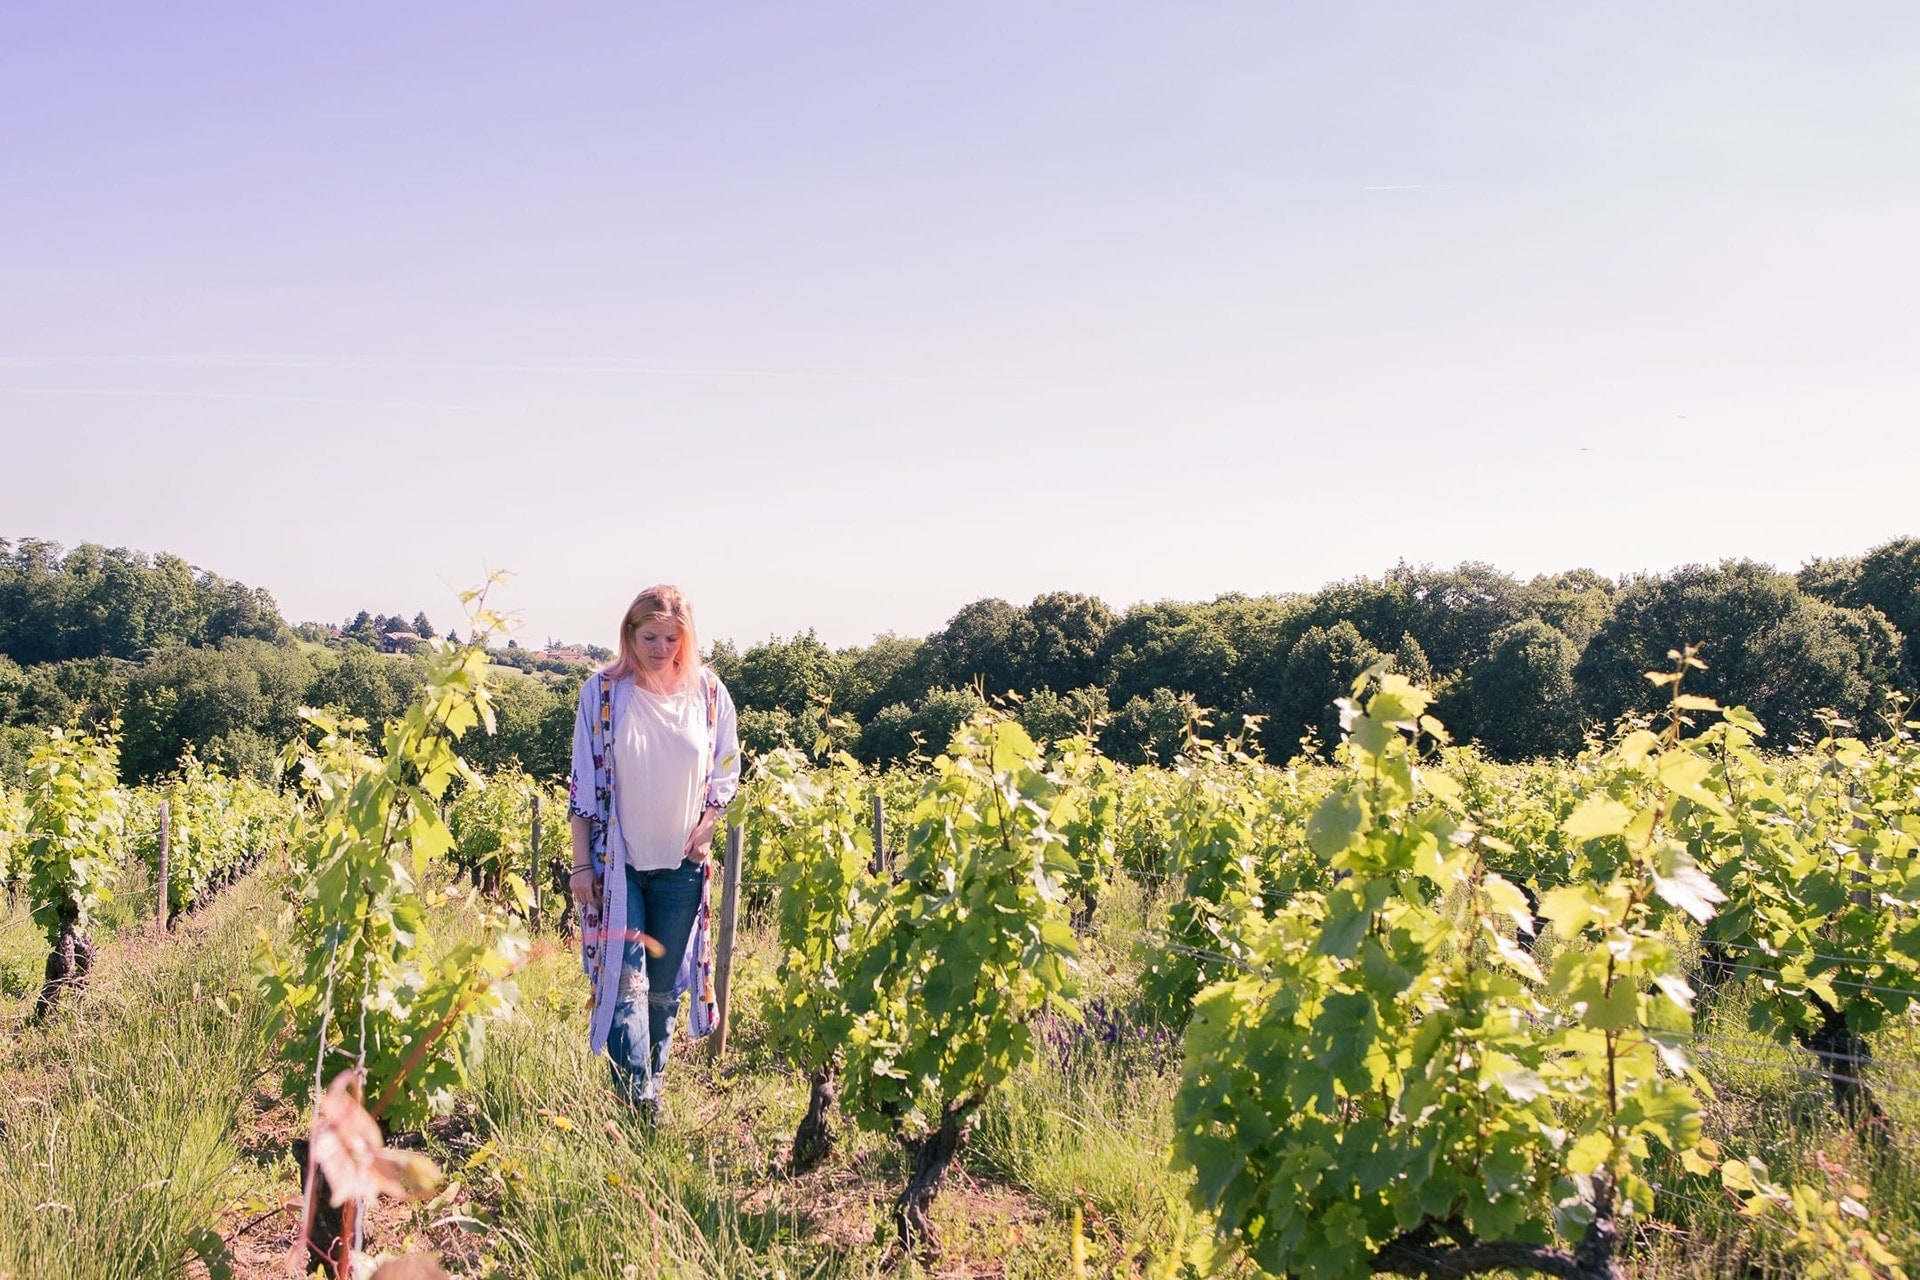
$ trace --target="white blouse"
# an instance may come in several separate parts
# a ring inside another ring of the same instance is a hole
[[[612,746],[616,819],[631,867],[641,871],[676,868],[683,859],[686,841],[700,817],[708,796],[707,781],[714,745],[709,736],[706,704],[699,687],[665,695],[645,690],[635,681],[626,681],[615,696],[625,695],[615,708]]]

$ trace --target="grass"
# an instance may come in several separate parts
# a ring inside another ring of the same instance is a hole
[[[0,1020],[13,1021],[26,1006],[16,1009],[16,1004],[24,998],[29,1006],[41,988],[48,949],[41,928],[31,915],[24,887],[12,892],[0,889]],[[141,862],[133,861],[123,867],[109,899],[103,903],[90,932],[95,940],[103,942],[153,920],[155,904],[153,875]]]
[[[889,1207],[906,1173],[903,1155],[886,1135],[848,1131],[825,1166],[798,1178],[785,1172],[785,1151],[806,1100],[805,1082],[780,1061],[758,1011],[772,984],[773,944],[765,925],[748,923],[737,955],[731,1046],[722,1064],[682,1047],[670,1073],[671,1120],[653,1129],[619,1106],[584,1042],[584,986],[570,945],[542,936],[521,975],[518,1011],[490,1027],[486,1052],[459,1113],[401,1140],[425,1145],[452,1181],[429,1205],[385,1208],[374,1218],[372,1248],[431,1247],[460,1276],[679,1276],[846,1280],[885,1276],[1073,1277],[1075,1218],[1088,1277],[1170,1276],[1206,1232],[1164,1160],[1179,1066],[1177,1041],[1133,1016],[1140,947],[1165,904],[1126,881],[1108,893],[1084,958],[1083,1022],[1054,1018],[1040,1028],[1038,1059],[986,1105],[935,1210],[948,1252],[932,1267],[890,1250]],[[292,1231],[290,1214],[274,1214],[299,1185],[284,1144],[303,1125],[300,1107],[278,1099],[263,1008],[245,972],[253,935],[280,901],[267,875],[255,872],[161,941],[148,933],[139,883],[117,900],[89,994],[39,1027],[25,1025],[45,945],[18,904],[0,918],[0,1280],[272,1275]],[[1807,1053],[1756,1041],[1744,1024],[1750,996],[1736,984],[1703,1001],[1700,1028],[1716,1090],[1706,1125],[1730,1158],[1761,1155],[1777,1180],[1863,1189],[1874,1227],[1909,1264],[1920,1260],[1920,1062],[1910,1027],[1880,1035],[1874,1077],[1895,1125],[1885,1143],[1864,1139],[1839,1120]],[[1795,1275],[1714,1180],[1671,1172],[1661,1180],[1660,1223],[1639,1227],[1626,1266],[1635,1278]],[[436,929],[451,943],[459,933],[457,902]]]
[[[546,948],[523,973],[521,1011],[494,1036],[472,1094],[477,1115],[471,1132],[442,1147],[445,1160],[467,1183],[471,1214],[486,1221],[492,1241],[485,1264],[515,1276],[636,1275],[870,1277],[920,1269],[889,1250],[891,1201],[906,1172],[899,1149],[881,1135],[847,1131],[826,1166],[796,1178],[784,1173],[784,1154],[806,1102],[806,1084],[773,1054],[757,1011],[772,974],[772,937],[750,928],[738,952],[731,1042],[725,1063],[714,1065],[704,1047],[681,1051],[670,1076],[671,1120],[653,1130],[614,1101],[604,1063],[585,1054],[580,980],[571,954]],[[1165,1107],[1172,1093],[1163,1060],[1155,1077],[1129,1080],[1130,1058],[1111,1057],[1087,1075],[1064,1061],[1042,1064],[989,1106],[935,1213],[948,1253],[930,1275],[1059,1277],[1068,1263],[1071,1209],[1091,1196],[1094,1249],[1128,1274],[1148,1250],[1135,1224],[1149,1222],[1153,1240],[1171,1239],[1163,1197],[1142,1217],[1140,1187],[1162,1187]],[[1023,1159],[1015,1151],[1043,1123],[1048,1097],[1106,1107],[1105,1122],[1054,1127]],[[1126,1115],[1139,1088],[1160,1098],[1137,1118]]]
[[[1776,1183],[1817,1185],[1833,1196],[1857,1195],[1871,1215],[1871,1228],[1910,1271],[1920,1264],[1920,1057],[1916,1057],[1910,1026],[1877,1037],[1872,1050],[1878,1064],[1866,1072],[1893,1124],[1884,1141],[1857,1131],[1839,1116],[1811,1053],[1765,1040],[1746,1028],[1752,991],[1738,982],[1702,1000],[1696,1025],[1704,1066],[1715,1087],[1704,1114],[1704,1132],[1732,1159],[1760,1158]],[[1737,1202],[1713,1178],[1690,1176],[1674,1168],[1664,1180],[1657,1208],[1666,1227],[1642,1229],[1635,1275],[1703,1280],[1718,1276],[1797,1277],[1804,1265],[1785,1257],[1765,1232],[1740,1214]]]
[[[271,1171],[251,1164],[242,1148],[243,1116],[263,1067],[266,1011],[246,982],[242,965],[258,914],[271,899],[266,885],[251,881],[165,942],[135,928],[102,942],[91,989],[83,999],[63,1006],[43,1025],[10,1038],[0,1055],[0,1277],[98,1279],[183,1275],[186,1258],[222,1254],[215,1228],[220,1210],[251,1186],[271,1181]],[[9,1030],[18,1031],[30,999],[15,996],[3,1011]]]

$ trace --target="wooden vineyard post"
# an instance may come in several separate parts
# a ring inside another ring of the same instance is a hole
[[[541,797],[536,789],[531,799],[531,861],[528,880],[532,898],[533,927],[537,928],[540,922],[542,903],[541,851],[542,835]]]
[[[884,801],[877,790],[872,797],[872,834],[873,842],[872,873],[877,876],[884,875],[888,871],[884,843]]]
[[[163,933],[167,930],[168,920],[170,841],[170,803],[164,799],[160,802],[158,814],[158,851],[156,881],[157,885],[156,920],[157,931]]]
[[[723,882],[715,961],[715,993],[717,1016],[712,1054],[716,1063],[725,1052],[729,1026],[729,1001],[732,964],[739,903],[743,843],[741,826],[732,824],[727,831],[723,869]]]

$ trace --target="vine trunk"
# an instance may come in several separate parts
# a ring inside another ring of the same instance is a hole
[[[337,1259],[345,1234],[344,1207],[333,1205],[331,1190],[324,1173],[312,1160],[308,1138],[296,1138],[291,1143],[292,1156],[301,1171],[303,1194],[307,1202],[304,1220],[307,1224],[305,1264],[309,1272],[315,1262],[324,1259],[330,1268]]]
[[[832,1121],[832,1110],[839,1098],[839,1078],[837,1064],[828,1061],[812,1073],[809,1106],[795,1133],[790,1156],[790,1167],[793,1173],[804,1173],[818,1166],[830,1153],[836,1137]]]
[[[1850,1028],[1843,1010],[1818,1002],[1822,1018],[1820,1026],[1811,1032],[1795,1032],[1798,1042],[1814,1055],[1830,1086],[1836,1111],[1857,1128],[1870,1133],[1886,1134],[1889,1126],[1888,1117],[1864,1077],[1864,1069],[1871,1061],[1871,1050],[1865,1038]]]
[[[73,921],[63,923],[54,947],[51,951],[45,965],[43,988],[35,1004],[34,1017],[39,1020],[51,1013],[63,994],[71,992],[76,998],[84,992],[95,956],[94,946],[90,939],[78,931]]]
[[[1593,1218],[1573,1251],[1548,1246],[1511,1241],[1475,1241],[1462,1230],[1450,1233],[1450,1243],[1440,1243],[1441,1233],[1430,1225],[1396,1238],[1378,1251],[1371,1263],[1375,1273],[1414,1277],[1418,1280],[1455,1280],[1496,1271],[1532,1272],[1565,1280],[1625,1280],[1614,1258],[1618,1235],[1612,1180],[1603,1170],[1593,1176]]]
[[[938,1256],[940,1246],[930,1215],[932,1203],[945,1176],[970,1128],[977,1102],[969,1101],[948,1105],[936,1130],[909,1146],[914,1158],[911,1174],[896,1203],[895,1220],[901,1246],[908,1251],[918,1250],[928,1257]]]

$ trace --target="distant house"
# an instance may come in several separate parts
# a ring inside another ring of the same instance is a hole
[[[564,646],[550,646],[531,655],[538,660],[553,661],[577,665],[592,665],[595,660],[591,655],[575,648]]]
[[[426,640],[416,632],[408,631],[394,631],[381,634],[383,651],[394,653],[411,653],[427,644]]]

